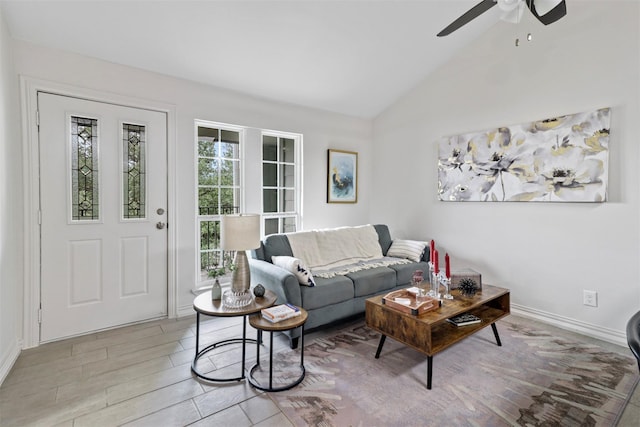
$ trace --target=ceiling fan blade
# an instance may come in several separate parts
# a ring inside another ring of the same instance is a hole
[[[438,37],[442,37],[450,34],[479,16],[497,4],[496,0],[483,0],[458,18],[448,26],[439,33],[437,35]]]
[[[561,0],[535,0],[534,2],[537,13],[538,13],[542,16],[548,13],[549,12],[560,3],[563,1]]]
[[[565,0],[562,0],[556,5],[544,14],[540,15],[537,10],[535,5],[537,1],[533,0],[526,0],[527,5],[533,14],[539,21],[545,25],[548,25],[555,22],[566,15],[566,7]],[[549,7],[541,7],[541,10],[545,10]]]

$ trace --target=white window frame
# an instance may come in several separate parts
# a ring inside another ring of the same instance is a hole
[[[194,124],[194,153],[195,165],[194,169],[195,179],[195,205],[196,219],[195,223],[196,229],[196,261],[195,259],[196,280],[195,287],[196,291],[203,290],[209,288],[213,285],[215,279],[211,278],[202,278],[201,259],[201,223],[209,221],[220,221],[221,214],[213,215],[201,215],[199,209],[199,189],[200,185],[199,180],[199,144],[198,127],[205,127],[217,129],[221,131],[225,130],[239,133],[239,164],[240,170],[238,187],[239,189],[239,212],[244,212],[246,188],[245,187],[245,174],[246,166],[245,157],[246,135],[246,127],[211,121],[195,119]],[[229,285],[230,273],[220,278],[220,281],[223,286]]]
[[[293,189],[295,198],[294,211],[290,212],[264,212],[264,190],[273,186],[265,187],[264,182],[264,175],[262,174],[261,186],[260,191],[261,196],[262,234],[264,236],[266,232],[265,225],[267,220],[272,219],[278,219],[278,232],[283,232],[283,224],[282,222],[284,218],[294,218],[296,231],[302,230],[302,150],[303,136],[300,134],[286,132],[267,130],[261,131],[260,144],[261,149],[260,160],[261,171],[265,163],[273,163],[279,165],[293,164],[294,168],[294,185]],[[294,140],[294,148],[295,150],[293,163],[280,161],[280,149],[277,150],[278,156],[276,161],[265,161],[262,152],[265,136],[290,139]],[[292,188],[280,186],[278,171],[278,184],[277,189]],[[279,199],[280,195],[278,190],[278,211],[280,208],[280,203]]]

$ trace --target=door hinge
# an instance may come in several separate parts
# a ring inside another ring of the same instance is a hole
[[[38,323],[41,324],[42,322],[42,310],[40,307],[38,310]]]
[[[39,110],[36,110],[36,124],[39,129],[40,123],[40,119]]]
[[[38,210],[38,224],[41,225],[42,225],[42,214],[41,210]]]

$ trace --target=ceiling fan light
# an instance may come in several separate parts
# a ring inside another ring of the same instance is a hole
[[[524,10],[524,8],[516,8],[516,9],[505,12],[501,15],[500,19],[506,22],[515,24],[519,23],[522,17]]]

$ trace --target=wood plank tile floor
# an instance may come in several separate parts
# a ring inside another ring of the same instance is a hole
[[[189,368],[195,352],[195,315],[186,318],[152,321],[47,344],[23,352],[0,388],[0,425],[4,427],[15,426],[188,426],[281,426],[293,426],[266,393],[256,390],[245,381],[213,384],[196,381]],[[232,377],[240,374],[241,345],[219,347],[200,360],[199,367],[203,372],[215,371],[215,375]],[[210,318],[202,316],[200,348],[207,343],[241,335],[241,318]],[[619,426],[637,426],[640,419],[640,386],[628,404]],[[247,348],[247,369],[255,362],[255,345],[249,344]],[[288,348],[287,338],[279,334],[274,339],[274,347],[281,349]],[[325,330],[308,334],[307,341],[331,332]],[[248,326],[248,337],[255,337],[255,330]]]

